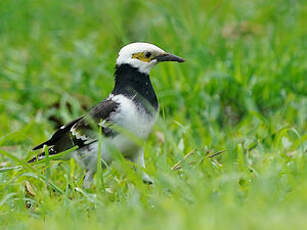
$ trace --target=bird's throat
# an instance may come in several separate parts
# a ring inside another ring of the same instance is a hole
[[[140,72],[138,69],[128,64],[122,64],[116,66],[115,75],[115,85],[112,94],[116,95],[118,94],[122,94],[138,103],[140,103],[146,107],[146,104],[150,105],[154,110],[158,110],[158,103],[157,98],[152,85],[148,74]]]

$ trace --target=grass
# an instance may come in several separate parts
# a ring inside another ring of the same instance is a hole
[[[306,229],[307,201],[307,94],[306,21],[307,5],[305,1],[286,0],[266,1],[262,0],[244,1],[167,1],[66,1],[2,0],[0,4],[0,229],[205,229]],[[161,104],[160,117],[151,136],[145,145],[146,171],[156,182],[153,186],[143,185],[139,170],[134,170],[129,163],[119,158],[106,170],[95,177],[95,182],[89,190],[83,190],[81,184],[84,173],[75,161],[46,161],[40,164],[28,165],[24,162],[32,155],[31,148],[49,137],[57,126],[81,115],[87,108],[103,99],[112,90],[115,59],[120,46],[134,41],[145,41],[156,44],[168,51],[184,57],[188,61],[183,64],[161,64],[152,71],[152,80]],[[214,157],[207,157],[222,150],[226,150]],[[179,162],[177,170],[171,170]],[[184,155],[191,153],[185,160]]]

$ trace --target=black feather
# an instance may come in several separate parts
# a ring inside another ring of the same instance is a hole
[[[112,92],[112,94],[116,95],[121,94],[126,96],[131,99],[136,103],[141,104],[145,108],[147,112],[151,113],[154,110],[158,110],[158,101],[152,85],[150,80],[150,76],[148,74],[140,72],[138,69],[128,64],[122,64],[120,65],[116,65],[115,78],[115,86]]]
[[[52,136],[50,139],[43,143],[33,148],[33,150],[35,150],[43,148],[44,145],[50,146],[54,145],[60,140],[61,140],[66,133],[69,132],[73,125],[74,125],[84,117],[81,117],[77,119],[72,121],[66,125],[61,129],[61,128],[56,131]]]
[[[50,156],[64,151],[76,146],[79,148],[86,146],[91,143],[96,141],[97,133],[94,126],[98,127],[98,123],[103,120],[110,121],[110,116],[112,112],[115,112],[118,107],[118,103],[111,100],[104,100],[92,109],[90,111],[88,115],[79,118],[69,123],[62,128],[58,129],[52,136],[49,140],[33,148],[33,150],[41,149],[45,144],[50,148],[48,149]],[[102,127],[102,131],[105,136],[113,136],[117,134],[109,127]],[[45,154],[46,153],[42,152],[27,162],[30,163],[44,158]],[[88,137],[87,141],[79,138],[72,134],[71,130],[72,128],[81,135]]]

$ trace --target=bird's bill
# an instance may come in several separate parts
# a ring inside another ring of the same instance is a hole
[[[157,62],[173,61],[179,62],[183,62],[186,61],[182,58],[178,56],[168,53],[164,53],[164,54],[159,55],[154,58],[155,60],[156,58]]]

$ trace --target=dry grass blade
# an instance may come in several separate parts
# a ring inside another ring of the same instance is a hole
[[[26,195],[31,197],[35,197],[35,195],[36,195],[34,190],[29,181],[26,181],[25,184],[25,191]]]
[[[195,149],[192,150],[185,155],[184,158],[179,161],[173,166],[172,166],[171,170],[177,170],[181,168],[181,163],[195,152]]]
[[[224,151],[225,153],[225,150],[221,150],[221,151],[216,152],[208,156],[208,158],[212,158],[217,156],[223,153]]]
[[[186,154],[183,159],[182,159],[175,164],[175,165],[171,167],[171,170],[177,170],[181,168],[181,166],[182,162],[192,155],[195,151],[195,149],[191,151]],[[213,158],[221,154],[227,150],[222,150],[220,151],[219,151],[207,156],[209,158]]]

